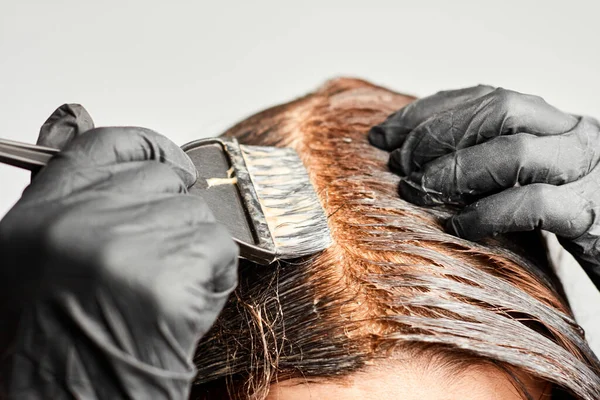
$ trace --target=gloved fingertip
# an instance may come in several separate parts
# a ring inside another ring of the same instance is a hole
[[[37,144],[54,148],[62,149],[76,137],[94,128],[94,124],[91,117],[84,107],[79,104],[63,104],[54,111],[41,127],[37,142]]]
[[[56,109],[46,121],[43,126],[56,124],[58,121],[62,121],[66,123],[70,123],[74,125],[78,128],[78,132],[81,133],[94,128],[93,120],[88,112],[82,105],[75,103],[65,103]]]
[[[404,178],[400,181],[398,190],[401,197],[406,200],[414,204],[421,206],[427,206],[440,205],[444,203],[438,199],[431,194],[426,191],[421,185],[407,178]]]
[[[388,168],[393,172],[401,176],[407,175],[403,173],[402,156],[400,150],[394,150],[390,155],[388,162]]]
[[[387,151],[391,151],[397,149],[402,146],[412,129],[404,124],[404,123],[393,120],[386,120],[386,121],[371,128],[368,135],[369,142],[376,147]]]
[[[474,210],[469,206],[459,213],[454,215],[447,220],[445,226],[446,232],[455,236],[474,241],[480,240],[487,236],[492,236],[496,233],[489,233],[484,231],[482,224],[479,223],[479,219]]]
[[[408,157],[402,149],[395,149],[390,155],[388,162],[388,166],[391,171],[401,176],[409,176],[413,171],[409,156]]]
[[[371,128],[368,134],[368,139],[371,144],[376,147],[383,150],[387,150],[388,148],[385,129],[378,125]]]

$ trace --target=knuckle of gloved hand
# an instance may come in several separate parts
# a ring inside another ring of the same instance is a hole
[[[137,180],[145,182],[149,187],[148,189],[156,191],[165,191],[179,193],[187,193],[187,187],[179,175],[169,166],[159,162],[153,161],[144,162],[143,168],[140,168],[139,173],[131,175],[131,180]]]
[[[224,225],[217,223],[214,224],[215,234],[215,243],[219,244],[221,251],[221,256],[220,258],[226,262],[233,260],[236,260],[239,254],[239,249],[233,240],[230,233]]]
[[[492,93],[496,108],[500,112],[510,117],[515,118],[530,114],[533,107],[540,107],[546,104],[545,100],[539,96],[526,94],[511,90],[502,88],[497,88]]]
[[[519,134],[497,137],[498,141],[504,144],[498,153],[511,155],[521,164],[531,160],[533,155],[535,154],[535,149],[531,136],[525,133],[517,133]]]
[[[486,84],[479,84],[475,87],[478,91],[478,92],[483,94],[491,92],[497,88],[493,86]]]
[[[233,240],[231,234],[225,226],[217,222],[208,222],[199,227],[198,232],[198,240],[204,242],[207,249],[211,249],[210,257],[215,271],[231,261],[236,259],[239,251],[237,246]]]
[[[378,125],[379,127],[383,128],[392,127],[396,126],[400,122],[405,120],[405,117],[408,112],[413,109],[414,103],[400,109],[387,117],[384,122]]]
[[[187,311],[193,303],[195,308],[206,311],[214,309],[224,301],[226,297],[237,285],[237,249],[226,229],[217,223],[207,223],[198,227],[198,232],[194,235],[188,235],[187,246],[190,250],[180,249],[177,255],[173,255],[174,261],[158,269],[163,272],[140,277],[139,275],[135,277],[135,285],[138,289],[139,293],[136,297],[143,299],[161,315],[167,316],[176,323],[189,317]],[[131,282],[132,277],[127,277],[124,281]]]
[[[177,316],[179,310],[188,305],[189,297],[183,295],[187,288],[203,294],[204,300],[199,298],[198,301],[219,300],[218,292],[229,290],[236,284],[235,268],[237,256],[237,248],[226,228],[215,222],[193,222],[180,233],[175,232],[171,237],[164,238],[157,251],[162,254],[162,259],[156,262],[147,259],[148,265],[141,265],[133,256],[130,246],[124,246],[125,242],[115,243],[104,251],[104,269],[111,272],[111,280],[128,284],[138,291],[137,297],[146,301],[166,314]]]
[[[118,148],[118,142],[122,139],[118,133],[114,128],[101,127],[91,129],[77,136],[65,145],[60,154],[60,158],[67,158],[73,161],[78,161],[85,160],[81,165],[88,165],[90,159],[93,160],[96,154],[105,153],[109,147],[108,144],[112,144],[112,148]]]
[[[231,290],[236,285],[237,279],[236,269],[239,250],[226,227],[216,222],[208,222],[198,226],[196,233],[192,239],[194,248],[199,249],[199,253],[203,253],[204,265],[203,270],[197,269],[198,279],[208,292],[218,293]]]
[[[543,214],[554,206],[553,202],[552,191],[553,187],[546,184],[539,183],[535,183],[524,187],[527,188],[527,198],[523,200],[523,206],[535,205],[535,209],[539,214]],[[533,212],[534,210],[530,210]]]
[[[107,127],[97,127],[99,128],[94,128],[76,137],[73,141],[68,147],[86,147],[93,151],[95,143],[106,143],[104,142],[115,143],[121,139],[122,133],[117,130],[117,128]]]
[[[90,252],[91,256],[87,266],[97,278],[95,282],[99,287],[109,288],[114,292],[133,299],[143,305],[147,305],[156,308],[160,302],[156,300],[161,297],[158,283],[164,281],[170,272],[164,268],[169,268],[168,262],[169,258],[161,259],[165,254],[158,255],[161,251],[155,249],[159,244],[153,245],[154,249],[147,248],[147,237],[141,238],[125,235],[116,235],[112,237],[106,237],[98,241],[94,249]]]
[[[587,116],[581,117],[573,116],[580,120],[579,126],[585,127],[582,133],[585,135],[581,135],[588,138],[595,138],[591,140],[599,141],[598,140],[600,137],[600,119],[595,118]],[[586,149],[593,151],[597,151],[596,147],[590,146]],[[572,129],[575,131],[579,130],[577,126]]]
[[[37,250],[38,257],[48,269],[43,279],[54,280],[63,284],[75,283],[79,285],[96,285],[99,270],[98,266],[102,259],[100,255],[104,246],[101,239],[95,230],[90,228],[90,222],[84,213],[79,213],[73,209],[68,212],[58,212],[45,219],[44,223],[37,227],[35,237],[30,240],[39,246]]]
[[[492,97],[497,111],[503,114],[512,114],[515,110],[519,110],[519,109],[522,104],[522,94],[511,90],[505,89],[500,87],[495,89],[492,93]]]
[[[216,219],[213,213],[203,198],[192,194],[188,194],[186,195],[179,195],[173,198],[173,202],[177,202],[177,207],[181,210],[185,211],[187,220],[189,224],[194,226],[198,225],[202,225],[206,223],[213,223]]]

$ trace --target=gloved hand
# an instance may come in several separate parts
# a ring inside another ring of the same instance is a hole
[[[93,129],[91,119],[82,107],[65,105],[56,111],[42,128],[38,144],[63,148],[35,177],[18,202],[0,223],[0,378],[4,391],[0,398],[21,399],[186,399],[195,371],[192,360],[196,343],[212,324],[237,282],[237,248],[224,228],[216,222],[202,199],[185,194],[196,178],[196,168],[179,147],[161,135],[143,128],[127,127]]]
[[[489,86],[479,86],[466,89],[442,92],[415,102],[400,110],[369,132],[369,142],[380,148],[390,151],[389,167],[403,177],[399,189],[402,197],[418,205],[454,204],[465,207],[447,221],[447,230],[456,235],[473,240],[505,232],[531,230],[539,228],[555,233],[564,245],[580,262],[600,290],[600,124],[596,119],[567,114],[549,105],[541,98]]]

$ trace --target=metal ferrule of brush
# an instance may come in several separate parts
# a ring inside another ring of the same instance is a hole
[[[325,214],[302,162],[293,149],[261,146],[241,146],[235,139],[223,138],[200,139],[181,147],[190,156],[198,171],[198,181],[189,191],[204,198],[218,221],[226,226],[239,246],[241,257],[261,264],[269,264],[279,259],[291,259],[313,254],[330,246],[331,239]]]

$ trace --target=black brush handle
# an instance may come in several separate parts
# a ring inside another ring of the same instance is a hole
[[[187,144],[181,147],[192,160],[198,172],[198,178],[195,184],[189,189],[189,193],[203,198],[206,202],[217,220],[226,227],[240,248],[240,257],[247,259],[258,264],[267,265],[275,261],[277,257],[272,237],[265,223],[260,222],[264,217],[260,208],[255,204],[249,207],[248,203],[254,203],[248,198],[249,192],[256,190],[248,176],[239,174],[244,167],[239,157],[232,160],[232,151],[240,147],[235,140],[212,138],[198,140]],[[209,182],[215,179],[222,180],[226,183],[210,187]]]

